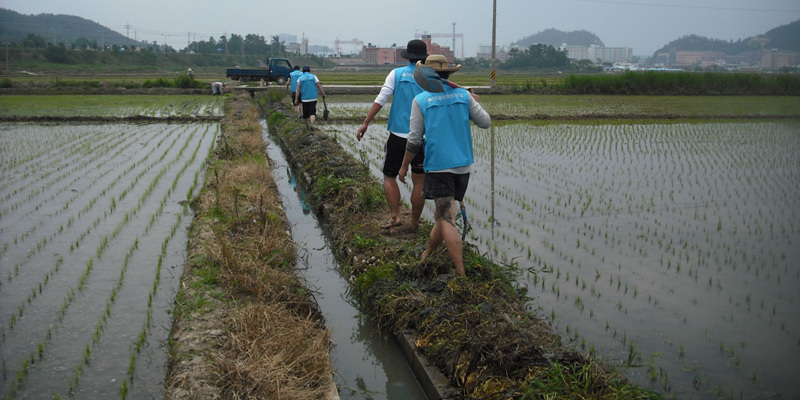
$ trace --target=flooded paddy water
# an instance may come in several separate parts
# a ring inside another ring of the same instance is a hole
[[[468,240],[497,261],[519,265],[535,313],[547,319],[576,348],[627,369],[634,382],[686,399],[800,397],[793,373],[800,356],[800,312],[796,303],[800,290],[800,178],[800,123],[776,122],[599,125],[518,123],[474,132],[477,160],[466,203],[473,229]],[[182,124],[33,125],[4,123],[0,128],[0,352],[3,358],[0,396],[25,398],[58,397],[162,397],[171,308],[185,256],[185,228],[190,220],[184,202],[197,192],[203,162],[219,131],[218,123]],[[342,398],[419,398],[401,356],[349,302],[346,285],[336,273],[321,237],[291,185],[291,172],[275,174],[286,201],[308,280],[334,333],[334,357]],[[374,123],[362,144],[354,142],[355,125],[327,125],[322,127],[369,165],[378,180],[385,127]],[[491,137],[496,151],[492,164]]]
[[[193,216],[186,204],[199,192],[206,159],[220,132],[219,123],[183,124],[55,124],[11,123],[0,125],[0,169],[0,312],[1,398],[162,398],[167,364],[167,341],[172,321],[171,312],[186,258],[186,230]],[[302,189],[296,187],[277,144],[267,147],[279,170],[274,173],[298,248],[303,273],[331,329],[336,380],[342,399],[426,399],[396,343],[380,331],[370,319],[361,315],[348,295],[348,284],[340,275],[315,218],[302,201]]]
[[[0,351],[3,371],[0,380],[3,398],[119,398],[161,398],[167,362],[166,343],[171,325],[171,311],[185,259],[186,229],[192,218],[186,204],[200,189],[204,162],[220,130],[218,123],[204,124],[118,124],[84,125],[2,124],[0,139],[0,199],[0,322]]]
[[[797,121],[726,123],[614,124],[549,124],[515,123],[473,132],[476,160],[465,202],[472,227],[468,241],[497,261],[519,266],[519,282],[527,287],[533,312],[548,320],[578,350],[595,355],[612,365],[628,368],[626,374],[635,383],[680,398],[795,398],[800,396],[800,385],[793,375],[800,360],[800,187],[800,125]],[[367,163],[379,180],[386,125],[373,124],[362,143],[354,141],[357,125],[329,125],[324,128],[353,154]],[[407,203],[409,186],[402,187]],[[432,209],[423,214],[431,220]]]

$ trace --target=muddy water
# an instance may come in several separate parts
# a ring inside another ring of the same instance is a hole
[[[2,374],[0,378],[0,398],[97,398],[116,398],[124,391],[129,399],[160,398],[167,364],[166,343],[171,323],[170,313],[185,258],[186,230],[192,215],[181,203],[198,191],[206,155],[214,143],[219,124],[162,124],[46,125],[10,124],[0,126],[3,176],[0,185],[0,255],[0,303]]]
[[[292,236],[298,248],[298,258],[302,266],[302,273],[325,317],[327,326],[331,329],[333,343],[332,358],[336,374],[336,381],[341,399],[388,400],[410,400],[426,398],[411,371],[397,343],[392,339],[380,334],[379,329],[371,319],[360,314],[348,292],[348,284],[337,271],[337,263],[315,218],[304,201],[304,192],[296,184],[294,177],[278,145],[265,133],[268,154],[273,164],[273,175],[282,197],[286,214],[292,226]]]
[[[593,125],[515,123],[489,130],[473,129],[476,159],[465,203],[473,228],[467,241],[497,261],[517,264],[524,273],[518,280],[527,287],[535,312],[550,322],[566,341],[582,352],[594,354],[613,365],[634,365],[624,370],[634,383],[681,398],[800,398],[800,385],[795,376],[800,353],[800,203],[800,122],[756,122],[738,123]],[[354,141],[357,125],[330,125],[325,129],[356,157],[362,157],[378,180],[386,126],[372,125],[363,142]],[[491,132],[496,138],[493,176],[490,150]],[[409,187],[401,184],[404,201],[408,202]],[[430,219],[433,213],[428,209],[422,217]]]

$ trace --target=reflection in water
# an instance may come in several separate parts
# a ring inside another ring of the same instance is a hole
[[[290,185],[297,195],[301,207],[304,214],[310,214],[310,209],[306,202],[306,198],[305,191],[297,187],[295,177],[293,172],[287,165],[286,172],[289,179],[289,183]]]
[[[491,239],[493,243],[495,239],[495,221],[496,223],[495,214],[495,126],[491,124],[490,130],[490,134],[491,142],[490,146],[491,162],[490,170],[491,182],[491,194],[490,199],[491,203],[490,205],[491,211],[490,211],[491,235]]]
[[[305,193],[298,184],[278,145],[265,134],[268,154],[275,171],[285,170],[285,174],[275,174],[274,178],[283,199],[286,215],[292,226],[292,237],[298,249],[302,272],[307,287],[311,289],[329,327],[333,344],[331,355],[336,375],[336,382],[341,399],[370,400],[403,400],[426,399],[395,340],[382,336],[376,324],[370,319],[360,314],[348,292],[349,284],[338,274],[338,266],[323,233],[305,201]],[[291,197],[297,197],[300,201],[284,201]]]

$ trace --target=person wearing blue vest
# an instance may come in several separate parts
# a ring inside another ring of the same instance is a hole
[[[309,65],[302,68],[303,74],[298,78],[297,87],[295,98],[297,104],[302,104],[302,114],[307,126],[313,126],[316,118],[316,106],[318,97],[320,94],[324,100],[326,96],[319,79],[315,75],[311,74]]]
[[[464,88],[442,85],[444,91],[440,93],[424,92],[416,96],[412,103],[410,119],[410,127],[405,154],[399,173],[400,180],[404,182],[410,164],[416,154],[424,149],[425,156],[423,165],[424,173],[423,195],[425,199],[433,199],[435,206],[434,214],[435,218],[427,246],[421,256],[425,258],[429,256],[444,242],[458,275],[466,276],[463,261],[463,243],[455,225],[456,217],[455,201],[463,201],[474,160],[470,120],[481,128],[488,128],[491,124],[491,117],[481,106],[476,95]],[[460,69],[461,65],[451,66],[443,55],[430,55],[423,65],[433,68],[441,78],[448,79],[450,74]]]
[[[424,41],[415,39],[408,42],[407,47],[401,53],[401,57],[409,61],[408,65],[394,69],[388,74],[380,91],[366,117],[356,134],[358,142],[363,138],[368,128],[369,124],[387,102],[392,98],[391,106],[387,126],[389,134],[384,147],[384,163],[382,169],[384,176],[384,194],[390,209],[390,220],[381,227],[387,229],[401,225],[400,208],[401,193],[396,179],[405,152],[406,140],[409,130],[409,122],[411,103],[414,97],[423,91],[413,78],[413,73],[417,62],[424,61],[427,56],[427,46]],[[413,232],[417,230],[421,213],[424,206],[424,200],[421,195],[424,172],[422,168],[424,153],[420,152],[412,162],[412,166],[411,219],[409,230]]]
[[[303,73],[300,69],[300,65],[295,65],[293,71],[289,75],[289,80],[287,83],[287,88],[289,88],[291,93],[291,100],[295,110],[295,113],[298,117],[300,114],[300,104],[295,101],[297,88],[297,82],[299,78]]]

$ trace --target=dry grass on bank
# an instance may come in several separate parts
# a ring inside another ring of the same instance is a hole
[[[313,300],[294,271],[296,253],[264,150],[258,113],[247,95],[229,98],[217,148],[209,158],[204,189],[193,203],[196,214],[190,231],[189,258],[182,280],[182,289],[177,298],[170,348],[172,358],[168,373],[166,399],[225,398],[315,399],[327,397],[332,380],[332,369],[329,359],[330,335]]]

